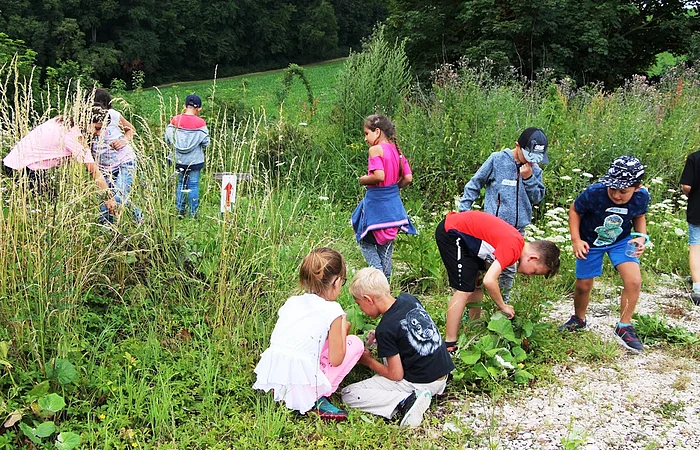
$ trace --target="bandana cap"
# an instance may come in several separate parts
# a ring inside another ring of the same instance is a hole
[[[628,155],[624,155],[614,159],[605,175],[603,175],[598,181],[605,186],[614,189],[623,189],[632,186],[640,185],[645,172],[645,166],[635,157]]]

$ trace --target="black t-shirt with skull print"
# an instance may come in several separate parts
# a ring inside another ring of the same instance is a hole
[[[416,297],[403,293],[396,298],[396,302],[384,313],[376,329],[376,336],[379,358],[386,358],[399,354],[404,371],[404,380],[415,383],[428,383],[438,380],[454,369],[454,365],[446,349],[445,345],[435,324]]]

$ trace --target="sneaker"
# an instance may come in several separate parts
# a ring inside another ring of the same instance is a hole
[[[696,293],[694,292],[692,293],[691,294],[691,299],[694,304],[700,306],[700,293]]]
[[[415,391],[398,406],[399,412],[403,416],[400,422],[400,426],[418,427],[421,423],[425,412],[430,405],[432,396],[430,391],[425,390],[421,391]]]
[[[618,323],[614,331],[615,337],[624,347],[633,352],[638,353],[642,352],[644,349],[643,345],[637,336],[635,330],[633,326],[620,327]]]
[[[347,418],[347,411],[340,409],[335,406],[325,397],[320,397],[315,404],[311,412],[316,413],[320,416],[321,419],[328,421],[345,421]]]
[[[585,319],[579,319],[576,315],[572,315],[568,321],[557,329],[561,332],[566,331],[572,332],[579,330],[583,330],[587,329],[587,323]]]

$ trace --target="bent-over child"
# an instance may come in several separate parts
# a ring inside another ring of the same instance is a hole
[[[576,259],[576,284],[574,294],[574,313],[567,322],[560,327],[559,331],[573,331],[587,328],[586,314],[594,279],[602,274],[603,259],[606,254],[622,279],[623,285],[620,300],[620,321],[614,329],[614,336],[624,347],[634,352],[641,352],[644,348],[630,322],[640,294],[642,282],[639,259],[649,239],[646,233],[646,214],[650,198],[647,190],[641,184],[646,169],[636,157],[625,155],[614,159],[605,175],[581,193],[569,209],[569,224],[573,249]],[[630,235],[634,227],[636,237]]]
[[[700,149],[690,154],[687,158],[680,180],[683,193],[688,196],[686,215],[688,226],[689,250],[689,263],[691,274],[692,285],[691,300],[696,305],[700,305]]]
[[[484,211],[501,218],[514,227],[524,236],[528,224],[532,221],[533,207],[543,200],[545,193],[542,170],[538,164],[544,164],[550,162],[547,153],[548,141],[544,131],[530,126],[521,133],[513,149],[507,148],[491,154],[465,186],[458,208],[460,212],[470,210],[474,201],[479,197],[481,190],[485,187]],[[515,264],[503,268],[498,281],[504,301],[508,303],[516,271]]]
[[[482,301],[484,287],[500,311],[510,318],[515,316],[514,308],[503,301],[498,280],[503,268],[517,263],[517,272],[527,276],[542,275],[549,278],[558,272],[560,264],[560,250],[554,243],[546,240],[526,242],[518,230],[498,217],[479,211],[465,211],[460,213],[450,212],[444,220],[438,224],[435,233],[436,242],[447,272],[450,286],[454,291],[448,305],[446,317],[446,344],[449,352],[457,351],[458,329],[467,304]],[[479,318],[481,308],[470,308],[469,314],[470,318]],[[480,272],[484,272],[481,286],[477,285]]]
[[[201,170],[205,167],[204,150],[210,142],[208,129],[204,120],[199,117],[202,107],[202,102],[199,96],[193,94],[186,96],[185,105],[185,113],[176,115],[172,118],[165,131],[165,142],[175,147],[175,155],[169,157],[170,161],[175,163],[178,176],[178,181],[176,195],[176,205],[178,217],[183,218],[186,213],[186,209],[188,202],[191,217],[196,218],[199,204],[199,185]]]
[[[400,229],[410,234],[418,234],[405,210],[398,191],[412,182],[412,173],[409,164],[397,145],[395,126],[390,119],[382,115],[371,115],[364,122],[364,139],[369,146],[368,155],[368,173],[359,178],[359,183],[367,188],[364,198],[352,214],[352,224],[362,253],[368,265],[382,270],[388,280],[391,276],[392,264],[393,243]]]
[[[368,332],[367,347],[376,342],[378,358],[383,358],[384,362],[377,361],[367,348],[358,362],[376,373],[372,378],[342,388],[342,400],[349,406],[390,419],[400,420],[400,425],[418,426],[430,404],[432,396],[442,394],[445,388],[448,374],[455,368],[435,324],[416,297],[402,292],[396,299],[391,295],[388,281],[382,272],[376,268],[368,267],[357,272],[350,285],[350,292],[363,312],[373,318],[382,317],[375,331]]]
[[[361,357],[364,349],[362,341],[356,336],[348,334],[350,325],[342,308],[336,301],[346,280],[346,268],[343,258],[338,252],[325,247],[313,250],[304,259],[299,270],[299,282],[305,293],[288,299],[278,312],[278,318],[270,339],[270,346],[264,352],[255,369],[257,379],[253,387],[266,391],[273,390],[275,401],[284,401],[286,407],[304,414],[311,410],[326,420],[340,421],[347,419],[347,413],[331,404],[327,397],[337,390],[339,384]]]

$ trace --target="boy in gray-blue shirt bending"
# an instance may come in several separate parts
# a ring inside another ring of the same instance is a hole
[[[466,185],[458,208],[460,212],[470,210],[474,201],[479,197],[482,188],[486,188],[484,206],[484,211],[500,218],[516,228],[524,236],[526,226],[532,221],[532,207],[544,199],[545,191],[542,176],[542,169],[538,166],[549,161],[547,153],[548,141],[544,131],[538,128],[530,127],[523,131],[515,144],[515,148],[492,153]],[[508,302],[516,271],[515,264],[504,269],[499,278],[499,286],[503,295],[504,301]]]

